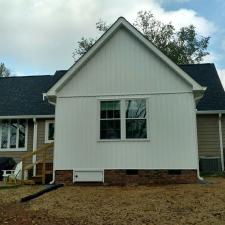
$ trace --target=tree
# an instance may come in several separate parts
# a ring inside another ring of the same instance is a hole
[[[0,77],[6,77],[10,76],[10,70],[7,68],[6,67],[4,64],[5,63],[0,63]]]
[[[153,43],[166,55],[177,64],[182,64],[199,63],[203,60],[204,56],[210,54],[206,50],[208,46],[210,37],[204,37],[197,34],[196,29],[193,25],[188,25],[190,26],[180,28],[177,32],[174,27],[171,23],[165,24],[155,19],[152,13],[148,11],[140,11],[134,24],[137,29],[142,32],[145,37]]]
[[[190,26],[180,28],[177,32],[175,28],[171,23],[165,24],[155,18],[153,14],[149,11],[141,11],[137,13],[137,17],[133,25],[150,41],[160,50],[172,60],[178,64],[182,64],[199,63],[203,60],[204,56],[208,55],[207,49],[209,43],[210,37],[204,37],[197,34],[196,29],[193,25],[188,25]],[[75,50],[73,54],[74,59],[81,56],[89,50],[94,43],[95,43],[96,39],[88,39],[83,37],[78,43],[78,46]],[[96,29],[97,29],[101,32],[105,32],[109,27],[104,21],[100,20],[96,25]]]
[[[73,58],[74,58],[76,62],[77,59],[77,55],[78,57],[78,58],[85,54],[92,46],[96,41],[94,38],[86,38],[82,37],[80,41],[78,41],[78,46],[72,54],[73,54]]]
[[[97,40],[99,38],[88,38],[82,37],[80,41],[78,41],[78,46],[74,51],[72,54],[75,61],[76,61],[88,51],[93,45]],[[107,25],[107,23],[101,20],[99,20],[96,24],[96,29],[101,32],[106,32],[110,26],[111,25]]]

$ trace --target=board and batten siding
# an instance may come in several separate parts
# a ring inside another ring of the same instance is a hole
[[[66,84],[57,94],[56,113],[54,164],[54,170],[93,169],[198,169],[197,148],[197,139],[195,105],[191,86],[166,65],[162,60],[144,46],[127,31],[124,29],[119,29],[112,37]],[[115,99],[122,98],[129,99],[137,98],[146,98],[148,102],[149,121],[148,126],[149,140],[141,141],[128,140],[118,141],[99,141],[99,99]]]
[[[114,35],[73,77],[57,95],[59,97],[84,96],[95,96],[132,94],[167,93],[192,92],[192,88],[185,81],[163,62],[153,53],[133,37],[129,32],[124,29],[119,29]]]
[[[198,169],[197,150],[197,139],[195,105],[191,86],[173,71],[161,60],[153,53],[144,46],[127,31],[123,29],[119,29],[112,37],[69,81],[57,94],[55,134],[54,166],[54,170],[88,169]],[[99,99],[117,99],[120,98],[146,98],[148,102],[149,121],[148,126],[149,140],[143,141],[131,141],[127,140],[121,141],[99,141]]]
[[[198,139],[199,155],[200,157],[204,156],[211,157],[220,157],[221,155],[220,149],[219,130],[218,114],[214,114],[216,115],[197,115],[197,123]],[[223,130],[224,133],[225,131],[225,126],[224,128],[225,123],[222,124]]]
[[[104,142],[98,140],[99,136],[99,125],[97,103],[98,99],[91,97],[67,98],[61,98],[57,100],[56,121],[56,132],[54,160],[54,166],[56,170],[60,170],[80,168],[127,169],[125,168],[136,169],[197,169],[197,148],[196,135],[193,131],[195,127],[195,113],[193,109],[193,96],[190,94],[168,95],[152,95],[146,96],[149,102],[149,125],[148,129],[150,141],[114,141]],[[180,115],[185,115],[185,118]]]

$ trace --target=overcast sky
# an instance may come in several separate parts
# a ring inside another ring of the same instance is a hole
[[[96,33],[95,24],[100,18],[110,23],[114,22],[119,16],[123,16],[133,24],[139,10],[151,10],[156,17],[164,22],[172,22],[176,28],[191,24],[195,25],[199,34],[206,36],[211,36],[209,50],[211,55],[206,57],[205,62],[214,62],[216,65],[225,86],[225,12],[225,0],[112,0],[15,0],[0,0],[0,62],[5,62],[6,66],[9,67],[14,75],[23,75],[52,74],[59,69],[66,69],[72,65],[73,61],[72,54],[77,42],[82,36],[89,37],[96,37],[100,34]]]

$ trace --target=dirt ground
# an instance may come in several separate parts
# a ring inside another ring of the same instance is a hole
[[[0,189],[0,224],[24,225],[33,224],[42,225],[46,224],[53,225],[58,224],[99,225],[103,224],[108,225],[121,225],[125,224],[134,225],[142,224],[167,225],[197,224],[202,225],[225,225],[225,178],[210,178],[211,184],[174,185],[160,186],[107,187],[64,187],[52,192],[45,194],[38,198],[27,203],[19,203],[20,198],[44,188],[40,186],[26,186],[13,189]]]

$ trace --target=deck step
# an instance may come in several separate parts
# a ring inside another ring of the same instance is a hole
[[[35,175],[37,176],[33,176],[31,179],[37,184],[38,183],[42,183],[42,175]]]
[[[27,185],[35,185],[35,181],[33,180],[24,180],[24,184]]]

